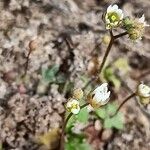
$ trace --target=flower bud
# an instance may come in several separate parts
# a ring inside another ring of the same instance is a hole
[[[150,103],[150,97],[144,98],[146,97],[140,97],[140,103],[144,105],[146,105]]]
[[[32,51],[34,51],[37,47],[38,44],[37,43],[36,39],[29,42],[29,49]]]
[[[83,95],[83,92],[81,88],[78,88],[74,90],[73,91],[72,97],[78,100],[81,99],[82,99]]]
[[[150,98],[150,87],[144,84],[140,84],[137,88],[137,94],[139,97],[146,98]]]

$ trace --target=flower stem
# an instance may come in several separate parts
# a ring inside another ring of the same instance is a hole
[[[97,75],[97,76],[96,76],[92,78],[91,77],[91,81],[90,79],[85,86],[84,85],[83,90],[85,90],[91,82],[92,82],[98,79],[99,76],[98,75],[101,73],[107,59],[111,49],[113,45],[115,40],[119,38],[128,34],[127,32],[123,32],[123,33],[117,35],[113,35],[113,33],[111,29],[110,32],[111,39],[109,43],[103,58],[102,61],[101,65],[100,66],[99,71]]]
[[[31,49],[30,49],[26,58],[25,68],[24,72],[23,77],[25,77],[27,73],[29,62],[29,58],[32,51]]]
[[[60,141],[60,150],[64,150],[64,146],[65,140],[64,142],[65,130],[66,126],[70,118],[72,117],[73,113],[70,113],[67,117],[65,121],[64,122],[63,126],[62,127],[62,131]],[[87,103],[83,104],[80,108],[81,109],[87,106],[89,104]]]
[[[135,96],[136,96],[136,92],[133,93],[123,100],[123,101],[119,106],[115,113],[112,115],[110,116],[113,117],[119,112],[119,111],[126,102]]]
[[[111,49],[114,42],[114,37],[112,36],[109,44],[106,51],[102,61],[101,66],[100,64],[99,75],[101,73],[104,66],[109,53]]]
[[[115,39],[117,39],[128,34],[127,32],[124,32],[120,34],[114,36]]]

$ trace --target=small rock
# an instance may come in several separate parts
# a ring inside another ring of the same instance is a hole
[[[23,84],[19,85],[19,88],[18,89],[20,94],[24,94],[28,91],[27,90]]]
[[[124,133],[123,135],[122,133],[122,138],[123,138],[127,141],[129,142],[133,140],[133,135]]]
[[[39,94],[45,94],[47,90],[48,86],[47,82],[39,82],[39,84],[38,84],[36,92]]]
[[[95,122],[95,126],[94,124],[96,130],[100,131],[102,129],[102,125],[100,121],[101,120],[96,120]]]
[[[6,82],[4,82],[0,80],[0,91],[1,95],[0,93],[0,98],[4,98],[4,97],[7,92],[7,87],[5,83]]]
[[[110,139],[113,133],[114,132],[110,129],[105,129],[102,134],[101,140],[102,139],[104,141],[106,141]]]

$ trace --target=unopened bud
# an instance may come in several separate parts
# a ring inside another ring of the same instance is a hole
[[[33,51],[37,48],[37,40],[36,39],[29,42],[29,48],[32,52]]]
[[[150,103],[150,97],[145,98],[143,97],[144,98],[140,97],[140,103],[144,105],[146,105]]]
[[[80,99],[83,97],[83,92],[81,88],[78,88],[74,90],[73,91],[72,97],[79,100]]]
[[[137,88],[137,94],[139,97],[146,98],[150,98],[150,87],[144,84],[140,84]]]

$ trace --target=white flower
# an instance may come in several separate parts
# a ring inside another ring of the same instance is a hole
[[[116,4],[112,6],[111,4],[107,9],[107,11],[105,17],[106,29],[110,29],[113,28],[118,27],[118,24],[119,26],[121,22],[123,19],[123,15],[124,17],[123,12],[121,9],[120,10]]]
[[[137,92],[138,96],[146,98],[150,97],[150,87],[144,84],[140,84],[138,87]]]
[[[103,84],[99,86],[92,92],[88,95],[87,99],[89,103],[93,108],[97,108],[101,106],[106,104],[109,100],[110,95],[110,91],[108,91],[108,86],[107,88],[108,84],[107,83],[103,83]]]
[[[75,99],[71,98],[70,98],[66,105],[66,109],[70,112],[72,112],[74,114],[78,114],[80,110],[80,108],[79,101]]]
[[[147,27],[150,26],[146,23],[145,19],[145,15],[143,14],[141,18],[139,18],[139,23],[143,24],[143,27]]]

